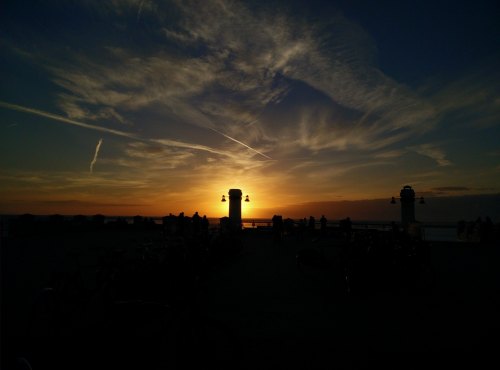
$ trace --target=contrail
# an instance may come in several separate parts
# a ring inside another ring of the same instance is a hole
[[[191,149],[213,153],[233,158],[235,155],[209,147],[201,145],[166,139],[149,139],[143,138],[132,133],[107,128],[73,120],[62,116],[43,111],[36,109],[0,101],[0,107],[1,107],[48,118],[65,123],[84,128],[124,137],[130,139],[144,142],[160,144],[160,145],[165,146]],[[219,133],[220,134],[227,137],[225,134]],[[247,145],[240,143],[245,146]]]
[[[272,158],[261,152],[236,139],[233,138],[213,128],[209,128],[213,131],[227,138],[228,139],[233,141],[247,148],[264,157],[268,159],[272,160]]]
[[[248,127],[251,126],[255,123],[259,121],[259,118],[255,119],[247,123],[244,124]]]
[[[92,175],[93,171],[93,167],[97,160],[98,154],[103,141],[103,140],[101,137],[98,142],[96,147],[94,156],[92,161],[90,164],[90,172]]]
[[[21,106],[0,101],[0,106],[6,108],[26,113],[28,113],[52,119],[58,121],[85,128],[108,133],[136,140],[145,141],[134,134],[112,129],[89,124],[77,121],[58,115],[36,109]]]

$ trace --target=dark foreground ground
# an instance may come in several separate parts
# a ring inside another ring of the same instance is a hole
[[[378,281],[376,268],[348,292],[341,260],[342,242],[332,236],[287,237],[280,243],[275,243],[270,232],[252,230],[242,236],[237,252],[205,258],[194,266],[145,263],[145,249],[160,256],[166,243],[159,231],[128,231],[108,230],[12,238],[2,247],[2,369],[29,369],[20,358],[26,358],[33,369],[133,369],[222,368],[244,369],[267,368],[369,368],[375,364],[400,368],[466,365],[477,367],[498,350],[500,321],[500,252],[497,246],[441,242],[430,245],[430,261],[412,273],[407,281],[403,270]],[[295,254],[305,247],[324,252],[323,266],[297,266]]]

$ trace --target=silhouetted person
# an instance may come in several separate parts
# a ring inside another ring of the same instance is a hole
[[[180,236],[184,236],[184,223],[185,221],[184,212],[181,212],[177,218],[177,235]]]
[[[312,216],[310,216],[308,226],[309,230],[311,234],[314,233],[315,227],[315,218]]]
[[[460,220],[457,225],[457,235],[459,238],[463,238],[465,235],[466,230],[467,226],[465,221],[464,220]]]
[[[347,241],[349,241],[351,239],[352,227],[352,223],[349,217],[347,217],[347,218],[340,221],[340,227],[343,232],[345,235]]]
[[[201,219],[197,212],[195,212],[195,213],[192,217],[193,233],[196,237],[197,236],[200,234],[200,230],[201,224],[200,226],[201,220]]]
[[[482,227],[483,223],[482,218],[480,217],[478,217],[475,222],[474,227],[475,231],[478,233],[479,233]]]
[[[206,216],[205,214],[201,220],[201,228],[202,234],[204,237],[208,236],[209,224],[209,222]]]
[[[175,234],[176,222],[176,216],[175,216],[171,213],[169,213],[169,215],[162,218],[164,230],[166,236],[171,236]]]
[[[297,239],[302,241],[305,233],[306,227],[306,219],[304,218],[302,219],[300,219],[298,225]]]
[[[289,235],[293,233],[294,229],[294,223],[292,219],[290,218],[288,218],[284,220],[284,229],[285,233],[289,234]]]
[[[134,228],[138,229],[142,229],[144,228],[146,219],[139,215],[137,215],[133,217],[133,222]]]
[[[284,226],[282,216],[278,215],[274,215],[272,219],[273,225],[273,233],[274,241],[279,243],[282,239]]]
[[[56,230],[57,229],[61,229],[64,223],[64,218],[62,215],[58,214],[54,214],[54,215],[49,216],[49,223],[52,228]]]
[[[320,220],[321,230],[321,235],[324,236],[326,235],[327,224],[327,220],[325,216],[323,214]]]

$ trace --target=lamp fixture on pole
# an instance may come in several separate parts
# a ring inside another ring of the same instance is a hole
[[[415,198],[415,192],[410,185],[406,185],[401,189],[399,198],[401,205],[401,222],[404,227],[406,227],[410,224],[415,223],[415,212],[414,208]],[[392,204],[396,204],[396,198],[392,196],[390,203]],[[419,204],[425,204],[424,197],[420,197]]]

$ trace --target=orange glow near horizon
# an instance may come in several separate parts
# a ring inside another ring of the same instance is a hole
[[[255,208],[253,203],[254,201],[253,192],[249,191],[248,192],[242,187],[231,187],[220,193],[217,200],[218,204],[214,205],[209,209],[211,214],[212,212],[215,217],[221,217],[228,216],[229,210],[229,197],[228,193],[229,189],[238,189],[242,190],[242,199],[241,204],[242,218],[249,218],[256,217],[253,213],[253,208]],[[224,195],[226,199],[226,203],[221,201],[222,195]],[[248,194],[250,201],[245,203],[245,199]]]
[[[42,196],[32,196],[22,203],[5,201],[1,213],[8,214],[16,214],[29,213],[41,215],[59,214],[70,215],[81,214],[85,215],[102,214],[110,216],[132,216],[137,215],[159,217],[172,213],[176,215],[183,211],[186,216],[191,216],[196,212],[211,218],[217,218],[228,216],[229,200],[228,189],[242,189],[242,218],[271,218],[275,212],[281,212],[284,216],[288,215],[286,209],[291,206],[302,204],[304,198],[293,194],[288,194],[280,191],[285,187],[281,184],[268,184],[268,187],[262,188],[262,179],[251,178],[247,181],[241,182],[237,181],[227,184],[223,180],[203,188],[190,188],[178,193],[168,192],[137,197],[132,201],[104,194],[75,201],[66,199],[78,199],[76,195],[61,195],[48,201]],[[7,198],[14,199],[26,198],[24,193],[16,194],[7,194]],[[307,199],[308,202],[322,202],[311,194]],[[227,202],[220,202],[223,194],[226,198]],[[245,202],[245,195],[249,196],[250,202]]]

